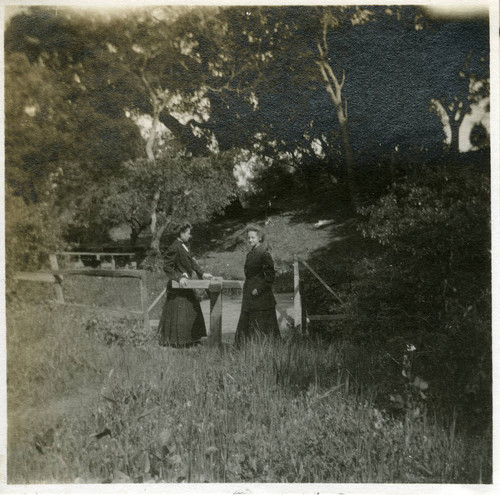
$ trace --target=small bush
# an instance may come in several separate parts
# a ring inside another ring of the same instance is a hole
[[[116,345],[121,346],[128,345],[132,345],[136,347],[143,347],[152,342],[154,336],[153,332],[145,330],[142,320],[138,321],[123,318],[119,319],[100,317],[93,317],[88,320],[85,325],[85,331],[91,336],[97,339],[106,345]]]

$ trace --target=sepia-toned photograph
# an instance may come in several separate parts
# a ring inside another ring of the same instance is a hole
[[[306,4],[178,3],[28,4],[4,5],[5,386],[5,489],[31,490],[33,486],[124,484],[161,484],[172,494],[186,488],[235,494],[268,493],[314,493],[339,492],[334,485],[436,485],[487,494],[493,487],[492,209],[492,154],[499,160],[490,110],[490,35],[498,36],[497,6],[478,2],[373,4],[324,2]]]

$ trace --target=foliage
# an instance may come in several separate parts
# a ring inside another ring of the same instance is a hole
[[[473,126],[471,130],[470,139],[471,144],[477,149],[482,149],[490,147],[490,138],[489,133],[485,127],[482,123],[478,123]]]
[[[457,77],[471,49],[478,60],[487,56],[487,23],[476,21],[457,23],[431,23],[416,7],[249,7],[204,7],[155,6],[117,12],[111,16],[83,13],[75,9],[32,8],[10,19],[6,35],[6,54],[25,53],[32,65],[41,64],[57,75],[78,117],[72,120],[80,135],[91,134],[85,144],[119,160],[131,151],[133,121],[124,115],[157,117],[185,147],[195,154],[204,154],[213,139],[220,150],[248,146],[260,140],[266,152],[274,156],[282,150],[311,154],[311,143],[317,139],[328,156],[335,157],[341,136],[336,114],[319,68],[318,42],[323,38],[322,25],[327,29],[323,49],[330,47],[321,60],[332,69],[340,85],[345,70],[343,98],[350,102],[344,117],[349,120],[354,149],[362,149],[365,143],[377,142],[389,148],[407,141],[435,143],[439,126],[425,111],[431,98],[451,98],[460,92],[464,78]],[[101,146],[100,138],[108,128],[109,132],[108,146]],[[469,72],[477,79],[483,77],[471,63]],[[121,127],[122,140],[115,141],[115,129]],[[369,71],[365,70],[375,58],[379,62]],[[387,45],[399,47],[387,56]],[[429,57],[419,55],[428,50]]]
[[[173,136],[182,149],[201,160],[212,161],[211,152],[246,149],[271,158],[274,166],[291,165],[300,171],[318,165],[329,175],[329,181],[338,181],[338,191],[344,195],[356,186],[351,173],[341,175],[340,144],[369,154],[374,143],[386,153],[405,143],[418,141],[425,147],[437,142],[439,123],[425,112],[432,97],[448,100],[465,88],[465,99],[487,96],[487,23],[480,21],[429,24],[416,7],[230,7],[152,6],[114,12],[86,12],[70,8],[34,7],[24,9],[10,19],[6,27],[6,173],[9,184],[28,201],[39,201],[39,190],[54,171],[61,169],[53,216],[63,215],[73,234],[86,229],[97,235],[106,227],[102,219],[126,217],[135,238],[155,223],[151,219],[162,212],[123,193],[120,176],[129,161],[160,158],[163,140]],[[373,168],[371,163],[360,161],[360,169]],[[324,73],[336,75],[325,85]],[[484,136],[477,135],[478,146],[484,145]],[[388,57],[387,46],[398,47]],[[475,60],[465,58],[471,49]],[[107,196],[113,204],[101,205]],[[122,198],[133,199],[124,206]]]
[[[205,219],[225,206],[233,193],[225,156],[213,157],[206,148],[210,142],[193,137],[201,132],[200,125],[208,118],[210,105],[203,84],[210,84],[211,91],[216,91],[219,84],[230,87],[216,80],[225,76],[224,67],[238,62],[239,58],[223,56],[224,63],[213,62],[227,46],[213,34],[227,31],[227,22],[216,18],[217,9],[147,8],[124,12],[110,18],[92,13],[90,22],[77,10],[33,7],[10,19],[6,35],[6,49],[8,56],[7,89],[9,93],[7,147],[9,177],[28,199],[31,189],[35,196],[38,183],[49,179],[56,185],[53,216],[60,215],[69,235],[84,239],[86,230],[95,238],[111,226],[126,222],[130,225],[133,242],[150,227],[153,234],[153,249],[157,249],[167,219],[170,225],[187,216],[194,222]],[[170,133],[183,150],[192,146],[192,139],[186,142],[186,132],[198,142],[197,157],[190,159],[190,151],[172,151],[172,138],[165,151],[162,147],[157,119],[163,111]],[[139,150],[139,120],[146,112],[152,117],[153,125]],[[33,147],[36,167],[26,161],[26,154]],[[140,158],[145,152],[148,157],[151,164]],[[218,184],[217,194],[212,193]]]
[[[11,187],[7,185],[5,189],[5,205],[6,209],[5,226],[6,248],[6,274],[10,282],[15,271],[35,271],[48,264],[48,254],[55,251],[63,245],[61,227],[58,220],[53,214],[52,201],[48,190],[47,201],[43,201],[37,204],[27,204],[19,195],[15,195]]]
[[[491,299],[490,282],[491,270],[489,217],[489,171],[480,167],[451,163],[443,166],[428,167],[410,179],[397,183],[374,205],[360,209],[366,220],[360,227],[362,234],[375,240],[384,247],[380,256],[361,259],[358,265],[357,282],[353,290],[356,295],[350,298],[350,309],[364,324],[355,326],[359,338],[365,338],[382,343],[389,349],[402,349],[410,343],[417,348],[418,364],[437,393],[446,395],[454,402],[467,402],[469,407],[488,416],[491,405]]]
[[[111,81],[105,88],[97,86],[99,81],[113,70],[109,65],[109,54],[102,50],[97,50],[96,39],[92,36],[70,16],[52,16],[52,12],[34,8],[31,12],[15,16],[7,26],[6,36],[6,138],[7,178],[12,185],[18,187],[30,187],[36,192],[39,183],[45,181],[51,173],[75,160],[94,179],[107,177],[120,162],[138,152],[139,129],[131,119],[127,119],[123,108],[122,93],[111,87]],[[91,64],[86,64],[82,57],[84,53],[93,55]],[[36,200],[38,196],[24,192],[25,199]],[[83,85],[80,76],[83,72],[88,79],[87,85]],[[85,37],[85,49],[81,46]]]
[[[154,162],[144,159],[123,163],[121,176],[110,184],[99,200],[99,208],[103,220],[110,226],[127,223],[133,228],[142,222],[143,228],[150,224],[151,231],[156,234],[157,248],[159,248],[159,239],[163,233],[169,233],[179,224],[185,221],[196,223],[208,220],[214,214],[221,213],[235,195],[235,183],[232,173],[232,157],[223,154],[204,157],[193,157],[180,152],[164,154]]]
[[[146,332],[142,321],[131,322],[130,319],[123,318],[121,319],[113,319],[102,316],[96,316],[96,317],[88,319],[85,325],[85,331],[89,336],[106,345],[113,345],[122,346],[130,344],[138,348],[144,347],[148,344],[152,343],[154,335],[150,332]]]
[[[5,77],[5,89],[7,97],[5,101],[5,134],[6,180],[17,195],[21,195],[26,201],[33,202],[44,200],[44,191],[39,190],[45,187],[48,176],[57,169],[63,156],[67,156],[71,148],[72,130],[66,120],[71,111],[71,107],[64,98],[63,86],[54,74],[43,65],[31,64],[23,53],[6,54]]]

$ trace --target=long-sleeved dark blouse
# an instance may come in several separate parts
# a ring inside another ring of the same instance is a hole
[[[183,274],[187,275],[187,278],[191,278],[194,271],[201,279],[203,274],[202,270],[194,259],[189,251],[184,247],[182,242],[177,239],[171,244],[166,253],[164,259],[164,270],[170,280],[174,280],[178,282],[182,278]]]
[[[268,309],[275,307],[276,301],[272,291],[272,286],[275,276],[274,262],[271,255],[264,245],[258,244],[248,253],[244,267],[245,279],[243,290],[242,311],[256,311]],[[252,295],[253,289],[257,289],[257,295]]]

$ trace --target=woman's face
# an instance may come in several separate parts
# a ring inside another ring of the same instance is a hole
[[[184,230],[186,231],[180,233],[179,237],[183,242],[187,242],[190,240],[191,236],[191,229]]]
[[[248,234],[248,241],[250,245],[250,246],[254,247],[258,245],[260,242],[260,240],[257,232],[253,231],[249,231]]]

